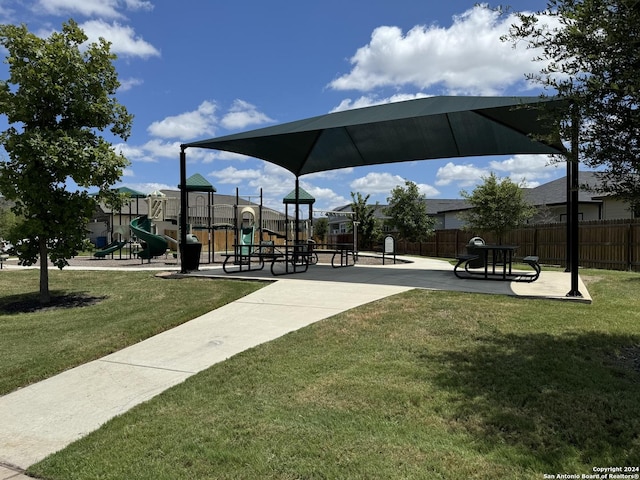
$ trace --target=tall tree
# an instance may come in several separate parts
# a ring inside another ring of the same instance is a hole
[[[351,192],[352,203],[351,208],[354,215],[353,220],[358,223],[358,247],[361,249],[370,245],[376,239],[380,232],[380,222],[375,216],[375,211],[378,203],[369,206],[368,202],[370,195],[363,196],[360,192],[355,193]]]
[[[545,10],[531,14],[519,14],[520,23],[513,25],[510,34],[505,38],[518,45],[524,40],[526,45],[542,52],[538,58],[545,61],[547,66],[539,72],[529,75],[529,79],[537,82],[559,97],[567,99],[572,106],[571,115],[566,115],[564,138],[572,138],[570,130],[574,124],[579,126],[579,158],[588,165],[602,170],[603,192],[615,194],[637,207],[640,201],[640,74],[640,0],[549,0]]]
[[[116,152],[101,134],[107,128],[115,136],[127,140],[133,118],[114,96],[119,84],[109,43],[104,40],[86,45],[87,35],[71,20],[45,40],[29,32],[26,26],[0,25],[0,44],[8,50],[9,79],[0,82],[0,113],[7,115],[9,128],[0,134],[0,139],[10,159],[0,162],[0,193],[16,203],[12,210],[25,219],[15,233],[23,240],[18,252],[21,264],[32,265],[40,258],[40,301],[47,304],[50,300],[47,257],[60,269],[67,265],[67,259],[78,253],[86,234],[86,226],[99,199],[114,199],[110,188],[121,176],[128,160]],[[86,193],[90,187],[98,187],[99,195],[95,197]]]
[[[508,178],[500,179],[492,172],[489,176],[483,178],[484,182],[477,186],[471,194],[464,190],[460,192],[461,196],[468,201],[472,208],[459,215],[467,224],[467,228],[477,231],[492,232],[496,237],[497,241],[501,245],[505,233],[520,226],[535,214],[536,208],[528,203],[524,197],[524,193],[521,187],[513,182]]]
[[[314,236],[320,239],[320,243],[325,243],[328,230],[328,217],[322,217],[320,218],[314,219],[313,228],[314,226]]]
[[[416,183],[405,179],[405,186],[396,186],[391,192],[391,196],[387,198],[388,204],[386,211],[388,217],[387,224],[398,231],[402,239],[409,241],[420,241],[424,240],[432,234],[434,230],[435,220],[428,215],[426,203],[426,196],[420,193]]]

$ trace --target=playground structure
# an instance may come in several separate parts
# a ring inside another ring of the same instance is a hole
[[[93,257],[100,258],[104,258],[108,255],[120,250],[124,247],[129,243],[128,241],[114,240],[104,248],[95,252]]]
[[[209,261],[213,262],[212,256],[214,252],[226,253],[232,250],[235,245],[254,245],[267,241],[276,244],[286,244],[289,235],[294,229],[293,222],[280,212],[264,207],[262,189],[255,195],[241,197],[237,187],[234,195],[219,196],[225,198],[225,203],[215,203],[215,196],[211,195],[207,198],[203,195],[195,196],[195,205],[189,207],[188,233],[194,234],[200,239],[205,251],[209,252]],[[231,199],[233,203],[227,203]]]
[[[282,200],[285,205],[285,227],[279,231],[274,231],[264,227],[262,222],[259,223],[258,242],[255,241],[253,227],[244,226],[239,230],[240,236],[236,235],[232,253],[227,250],[223,264],[223,270],[228,273],[256,270],[262,270],[266,263],[270,263],[271,275],[280,275],[306,272],[309,266],[318,262],[318,253],[323,253],[331,255],[331,265],[335,268],[351,266],[357,262],[357,251],[356,244],[351,243],[343,244],[316,244],[313,238],[313,206],[315,199],[303,189],[297,185],[297,189],[293,191]],[[300,205],[308,205],[309,211],[308,220],[300,220]],[[290,221],[288,210],[290,204],[294,204],[295,212],[295,218]],[[344,212],[344,216],[353,215],[353,212]],[[355,231],[357,227],[357,222],[353,222]],[[265,241],[265,233],[270,239]]]
[[[150,261],[151,258],[163,255],[167,252],[168,244],[167,240],[162,236],[151,233],[152,226],[151,221],[146,215],[135,219],[130,223],[130,227],[135,236],[142,242],[142,250],[138,251],[137,254],[138,258]]]
[[[118,259],[123,259],[123,249],[124,251],[124,258],[129,259],[136,257],[145,260],[149,260],[154,257],[166,254],[168,250],[168,243],[164,235],[153,234],[154,227],[151,220],[164,221],[164,214],[166,209],[167,199],[163,193],[157,191],[147,195],[124,187],[118,191],[129,196],[128,201],[117,212],[111,212],[111,216],[105,224],[111,227],[111,231],[104,232],[110,235],[111,242],[94,253],[94,258],[103,259],[118,252]],[[140,209],[140,199],[144,199],[143,205],[149,214],[141,214]],[[135,215],[132,204],[135,200]],[[102,238],[107,239],[106,235]]]
[[[187,180],[186,188],[188,192],[186,233],[189,244],[198,243],[201,250],[197,257],[203,263],[213,263],[217,261],[216,253],[224,255],[234,251],[235,245],[246,247],[238,253],[249,253],[258,245],[285,246],[294,243],[300,244],[312,238],[313,232],[312,197],[302,189],[297,193],[301,200],[294,218],[289,217],[289,205],[295,201],[294,191],[283,199],[285,213],[264,206],[262,190],[248,196],[241,196],[237,187],[233,195],[217,194],[215,188],[197,173]],[[106,206],[102,206],[103,214],[90,224],[95,239],[102,239],[94,242],[98,248],[93,257],[99,259],[109,257],[115,259],[125,259],[140,258],[146,260],[173,252],[174,259],[182,252],[179,242],[182,233],[177,228],[181,221],[181,206],[175,191],[167,190],[145,194],[126,188],[118,189],[129,197],[119,210],[111,210]],[[301,219],[300,209],[305,204],[309,204],[309,218]]]

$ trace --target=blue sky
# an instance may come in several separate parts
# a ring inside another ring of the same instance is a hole
[[[125,144],[112,140],[132,163],[124,173],[121,184],[147,193],[159,188],[175,188],[179,181],[179,144],[229,134],[350,108],[431,95],[539,95],[539,87],[526,83],[525,74],[540,71],[540,66],[532,61],[534,52],[499,41],[515,18],[497,15],[489,8],[500,4],[475,5],[471,0],[428,2],[421,0],[325,0],[318,2],[271,0],[168,1],[118,0],[1,0],[0,23],[25,23],[31,31],[46,37],[72,17],[92,40],[102,37],[112,42],[112,51],[119,56],[116,65],[122,85],[116,97],[135,116],[132,134]],[[513,156],[437,160],[355,168],[302,176],[301,185],[316,198],[315,209],[331,209],[351,202],[350,191],[371,195],[371,200],[385,203],[391,189],[407,180],[414,181],[428,198],[459,198],[460,189],[471,191],[489,172],[534,186],[564,176],[564,165],[554,165],[544,156]],[[208,150],[188,149],[188,176],[198,172],[210,181],[220,193],[254,195],[262,188],[266,206],[282,209],[282,198],[295,188],[292,174],[264,161]],[[519,11],[536,11],[544,8],[547,0],[519,0],[513,7]],[[1,78],[8,78],[6,64],[1,64]]]

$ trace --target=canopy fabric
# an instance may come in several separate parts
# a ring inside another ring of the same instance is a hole
[[[195,147],[229,151],[261,159],[281,166],[297,176],[317,172],[342,168],[408,161],[472,156],[524,154],[552,154],[565,152],[559,136],[552,128],[552,122],[540,119],[545,110],[559,107],[559,101],[537,97],[462,97],[432,97],[338,112],[236,134],[183,144],[181,148]]]
[[[181,145],[180,166],[182,184],[186,179],[186,148],[195,147],[229,151],[261,159],[285,168],[296,176],[296,192],[298,192],[300,175],[343,168],[410,161],[476,156],[527,154],[567,154],[554,121],[544,112],[568,108],[565,101],[552,98],[530,97],[442,97],[425,98],[338,112],[255,130]],[[578,290],[578,236],[577,232],[578,216],[577,201],[568,195],[567,202],[572,213],[567,217],[572,234],[567,236],[568,266],[571,270],[572,286],[568,296],[581,296]],[[568,161],[567,165],[574,164],[575,174],[570,175],[573,190],[577,191],[577,161]],[[184,212],[187,208],[186,190],[181,188],[181,204]],[[182,241],[186,243],[186,216],[182,216]],[[578,151],[574,140],[571,152]]]

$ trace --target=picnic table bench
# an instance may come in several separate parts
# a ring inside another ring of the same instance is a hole
[[[531,267],[534,271],[515,271],[512,269],[513,253],[517,247],[513,246],[493,245],[474,246],[481,252],[478,254],[467,254],[456,256],[457,263],[454,267],[454,273],[458,278],[465,279],[500,280],[505,281],[528,282],[536,281],[539,277],[541,272],[541,268],[539,264],[539,257],[533,255],[524,257],[521,261]],[[483,259],[482,267],[478,268],[473,266],[474,262],[479,259]],[[496,270],[496,266],[502,264],[502,272]],[[490,262],[489,258],[489,252],[493,253]]]
[[[341,243],[339,244],[314,244],[313,249],[317,262],[317,254],[331,254],[331,264],[333,268],[339,268],[356,265],[356,254],[352,243]]]
[[[266,262],[270,262],[270,270],[272,275],[276,276],[291,273],[301,273],[307,271],[309,264],[312,263],[312,255],[307,244],[285,245],[276,245],[272,242],[261,242],[260,244],[242,245],[233,245],[234,249],[233,253],[226,254],[223,264],[223,270],[227,273],[262,270]],[[276,266],[284,265],[284,271]]]

